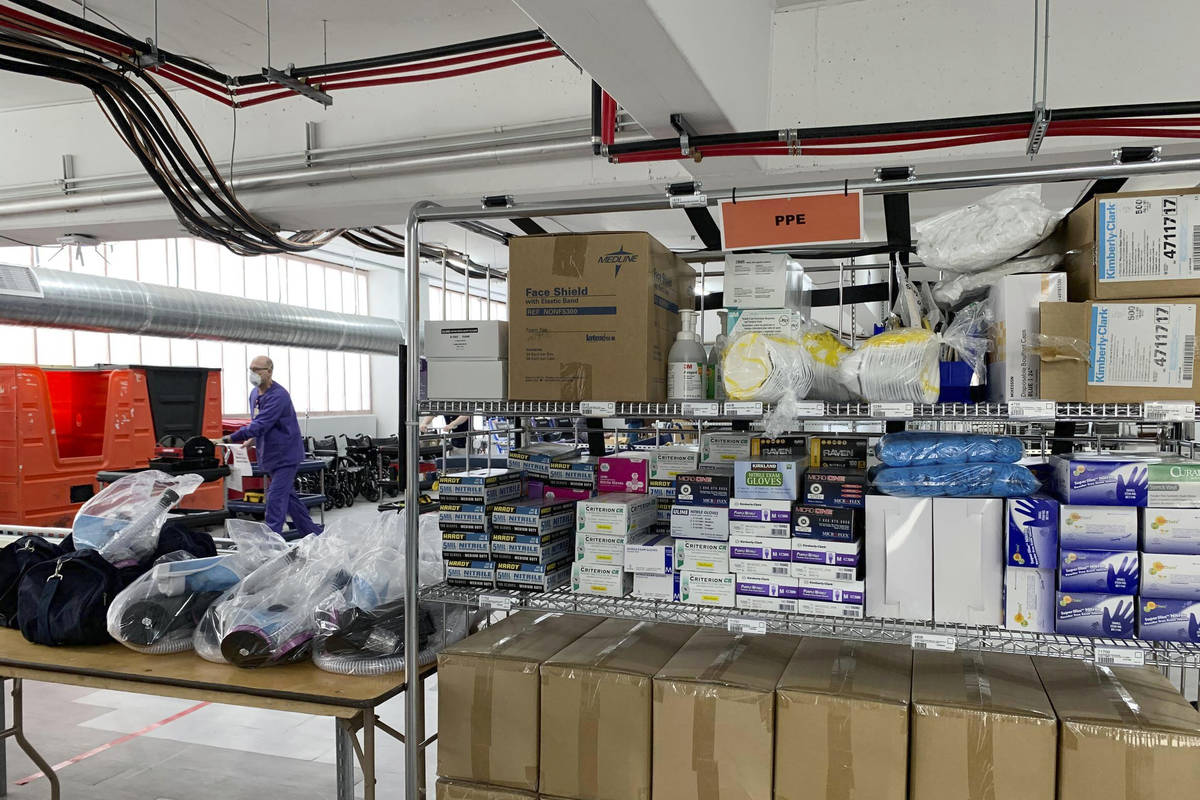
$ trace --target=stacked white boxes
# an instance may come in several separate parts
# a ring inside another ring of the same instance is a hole
[[[507,398],[507,382],[508,322],[500,320],[427,320],[424,324],[424,347],[427,364],[427,397],[431,400],[502,400]]]

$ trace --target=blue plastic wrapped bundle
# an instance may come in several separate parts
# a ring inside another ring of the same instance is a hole
[[[884,435],[875,445],[875,454],[885,465],[894,467],[942,464],[989,463],[1013,463],[1019,461],[1024,453],[1020,440],[1013,437],[972,434],[906,431]]]
[[[994,497],[1014,497],[1034,493],[1040,485],[1033,473],[1025,466],[1009,463],[983,463],[979,464],[952,464],[900,467],[885,466],[879,469],[874,478],[874,487],[885,494],[903,496]]]

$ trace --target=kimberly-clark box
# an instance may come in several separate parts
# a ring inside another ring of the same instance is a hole
[[[1141,575],[1141,594],[1147,597],[1200,600],[1200,555],[1164,554],[1147,554],[1143,557]]]
[[[800,481],[803,470],[802,462],[791,460],[749,460],[735,462],[735,473],[734,496],[740,498],[795,500],[798,495]]]
[[[467,531],[488,533],[491,529],[491,517],[494,507],[481,504],[455,502],[448,500],[440,504],[438,515],[438,526],[443,531]]]
[[[575,560],[579,562],[609,566],[624,566],[626,544],[640,544],[654,538],[654,534],[646,531],[628,534],[622,533],[606,533],[584,532],[577,533],[575,539]]]
[[[697,572],[679,572],[680,579],[679,588],[680,602],[704,605],[726,607],[734,607],[736,603],[735,578],[734,574],[716,574]]]
[[[1200,601],[1183,599],[1153,598],[1142,596],[1139,600],[1137,638],[1154,641],[1200,642]]]
[[[1064,504],[1123,506],[1148,506],[1148,465],[1153,459],[1113,455],[1077,455],[1052,457],[1054,492]]]
[[[674,550],[674,567],[676,572],[686,571],[725,574],[729,573],[730,546],[725,542],[677,539]]]
[[[1136,550],[1138,546],[1138,509],[1133,507],[1064,505],[1060,509],[1059,546],[1066,549],[1119,550]]]
[[[758,576],[737,576],[735,580],[736,594],[772,598],[787,598],[798,601],[798,581],[792,577]]]
[[[830,565],[857,567],[863,564],[863,541],[848,542],[828,541],[804,538],[795,538],[792,542],[792,561],[797,564]]]
[[[869,567],[866,573],[866,614],[872,617],[895,618],[923,621],[933,619],[933,499],[867,495],[865,516],[865,557]]]
[[[729,525],[726,508],[719,508],[700,506],[674,505],[671,510],[671,535],[677,538],[727,541],[729,536]]]
[[[1144,553],[1156,553],[1200,555],[1200,508],[1180,508],[1148,507],[1139,510],[1141,514],[1141,548]]]
[[[633,577],[619,566],[609,566],[576,562],[571,567],[571,577],[572,591],[581,594],[622,597],[627,595],[632,591]]]
[[[1003,622],[1004,526],[1004,500],[997,498],[970,498],[934,497],[933,502],[933,536],[934,622],[998,626]]]
[[[861,563],[856,566],[843,566],[797,562],[789,564],[788,574],[792,577],[804,581],[833,581],[837,582],[856,581],[862,581],[865,574],[865,566]]]
[[[646,493],[650,474],[650,458],[648,453],[639,451],[626,451],[612,455],[600,456],[597,483],[598,490],[603,493],[614,492]]]
[[[624,569],[634,574],[665,575],[674,573],[674,552],[675,540],[670,535],[653,533],[643,537],[635,535],[628,540],[625,546],[624,561]]]
[[[679,573],[656,575],[641,573],[633,574],[632,592],[633,596],[642,599],[646,599],[677,602],[680,598],[680,577]]]
[[[1066,592],[1086,592],[1116,594],[1137,594],[1139,582],[1139,554],[1135,551],[1070,550],[1063,547],[1060,551],[1059,566],[1059,590]]]
[[[730,571],[739,576],[747,575],[758,576],[777,576],[782,577],[791,575],[791,564],[780,561],[735,558],[731,557],[729,562]]]
[[[569,444],[550,442],[535,442],[520,448],[514,448],[509,451],[507,458],[509,468],[518,470],[529,476],[548,477],[551,463],[557,460],[567,459],[580,453],[579,447],[573,444]]]
[[[863,581],[832,581],[808,579],[798,581],[798,599],[825,602],[864,605],[865,585]]]
[[[853,542],[862,539],[864,511],[850,508],[833,508],[821,506],[799,504],[794,507],[793,534],[797,537],[806,537],[845,542]]]
[[[723,464],[732,467],[734,462],[738,460],[745,460],[750,458],[751,434],[747,432],[733,432],[714,432],[704,433],[701,438],[699,464],[706,465]]]
[[[570,557],[572,552],[570,531],[557,531],[545,534],[524,534],[493,532],[491,536],[491,554],[498,560],[540,563]]]
[[[571,562],[569,556],[560,560],[543,564],[496,560],[496,587],[541,592],[547,592],[562,586],[570,580],[571,570]]]
[[[649,527],[655,523],[657,515],[657,499],[647,494],[627,493],[615,493],[579,501],[576,505],[576,528],[578,532],[611,533],[627,533],[641,530]]]
[[[491,543],[491,538],[489,533],[482,531],[441,531],[442,550],[444,557],[489,558]]]
[[[736,596],[736,607],[741,610],[750,611],[762,611],[788,613],[796,613],[799,601],[792,597],[768,596],[738,592]],[[743,578],[739,575],[739,582]]]
[[[1200,508],[1200,463],[1190,460],[1166,457],[1159,462],[1150,464],[1148,468],[1149,486],[1147,496],[1147,506],[1153,507],[1186,508]]]
[[[850,619],[863,619],[865,606],[836,602],[828,602],[802,599],[797,601],[796,613],[807,615],[814,615],[838,617]]]
[[[870,483],[865,473],[859,470],[840,468],[810,467],[805,470],[800,500],[802,504],[841,508],[863,508]]]
[[[451,559],[444,560],[446,584],[482,588],[493,588],[495,584],[495,563],[490,560],[482,559]]]
[[[789,526],[792,520],[792,504],[790,500],[777,500],[735,497],[730,500],[729,507],[729,520],[735,521],[774,523],[780,523],[785,527]]]
[[[439,498],[462,503],[475,503],[489,505],[519,497],[521,493],[521,473],[515,470],[486,467],[442,476],[438,482]]]
[[[1045,568],[1056,567],[1059,531],[1059,502],[1043,493],[1030,496],[1005,499],[1005,549],[1007,564],[1014,567]]]
[[[681,445],[669,445],[651,450],[651,478],[661,480],[673,479],[679,474],[687,472],[695,472],[699,462],[699,451],[696,447]]]
[[[777,537],[748,536],[742,535],[735,536],[731,534],[728,544],[731,558],[789,563],[792,559],[791,540]]]
[[[791,527],[786,523],[756,522],[749,522],[737,520],[731,518],[729,522],[729,535],[770,537],[778,539],[786,539],[791,538]]]
[[[713,473],[683,473],[675,477],[676,492],[675,505],[718,507],[725,511],[727,516],[733,489],[733,476]]]
[[[1055,626],[1055,571],[1050,569],[1015,568],[1010,566],[1005,573],[1005,591],[1004,595],[1005,613],[1004,628],[1011,630],[1048,633],[1053,633]]]
[[[538,500],[521,500],[498,504],[492,507],[492,531],[497,532],[530,535],[544,534],[573,530],[575,522],[575,502],[539,499]]]
[[[1134,634],[1135,609],[1137,598],[1131,595],[1070,592],[1059,591],[1056,595],[1056,616],[1055,633],[1103,638],[1132,638]]]

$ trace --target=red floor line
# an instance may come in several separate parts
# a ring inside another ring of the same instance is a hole
[[[210,702],[202,702],[195,705],[134,732],[124,735],[71,758],[53,765],[53,770],[57,772],[67,767],[162,727],[170,723],[210,705]],[[16,781],[16,785],[22,786],[45,776],[43,772],[38,772],[34,774]]]

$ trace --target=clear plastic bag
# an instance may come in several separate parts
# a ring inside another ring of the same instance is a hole
[[[1049,272],[1059,265],[1065,257],[1061,254],[1050,254],[1041,256],[1013,259],[978,272],[955,274],[935,284],[932,290],[934,300],[941,305],[953,308],[961,303],[984,295],[1005,275]]]
[[[1023,446],[1020,440],[1014,437],[920,431],[904,431],[883,435],[875,445],[875,455],[886,466],[924,466],[936,464],[958,464],[987,462],[1002,463],[1015,463],[1023,457]]]
[[[196,558],[183,551],[173,552],[158,560],[150,570],[117,595],[107,613],[107,628],[112,637],[131,649],[148,654],[163,654],[192,650],[194,631],[208,607],[219,597],[260,566],[288,549],[288,543],[262,523],[229,519],[226,524],[228,534],[236,546],[235,552],[210,558]]]
[[[116,565],[140,561],[153,554],[157,545],[159,532],[168,513],[183,497],[193,492],[204,481],[196,474],[173,475],[157,470],[145,470],[122,477],[85,502],[77,513],[72,526],[72,539],[77,549],[91,549],[99,551],[106,560]]]
[[[919,328],[901,328],[881,333],[866,340],[852,353],[842,358],[838,370],[838,381],[853,394],[869,401],[928,403],[936,402],[940,389],[939,355],[942,345],[942,337],[930,331]]]
[[[918,255],[925,266],[940,270],[965,273],[981,271],[1012,259],[1045,239],[1065,215],[1065,211],[1053,211],[1041,203],[1041,186],[1034,184],[1004,188],[971,205],[952,210],[915,224]]]
[[[829,329],[813,325],[808,325],[802,329],[800,344],[807,353],[811,364],[813,375],[810,390],[806,397],[830,401],[846,401],[852,399],[850,392],[838,381],[838,369],[842,360],[854,351]]]
[[[814,377],[813,365],[808,351],[793,338],[756,333],[748,333],[737,336],[729,343],[723,356],[723,378],[727,396],[730,400],[776,402],[790,394],[796,398],[807,397],[812,388]]]
[[[1014,497],[1032,494],[1040,489],[1040,483],[1029,469],[1019,464],[1009,463],[973,463],[894,467],[881,467],[873,474],[873,486],[884,494],[903,496],[936,497]]]

